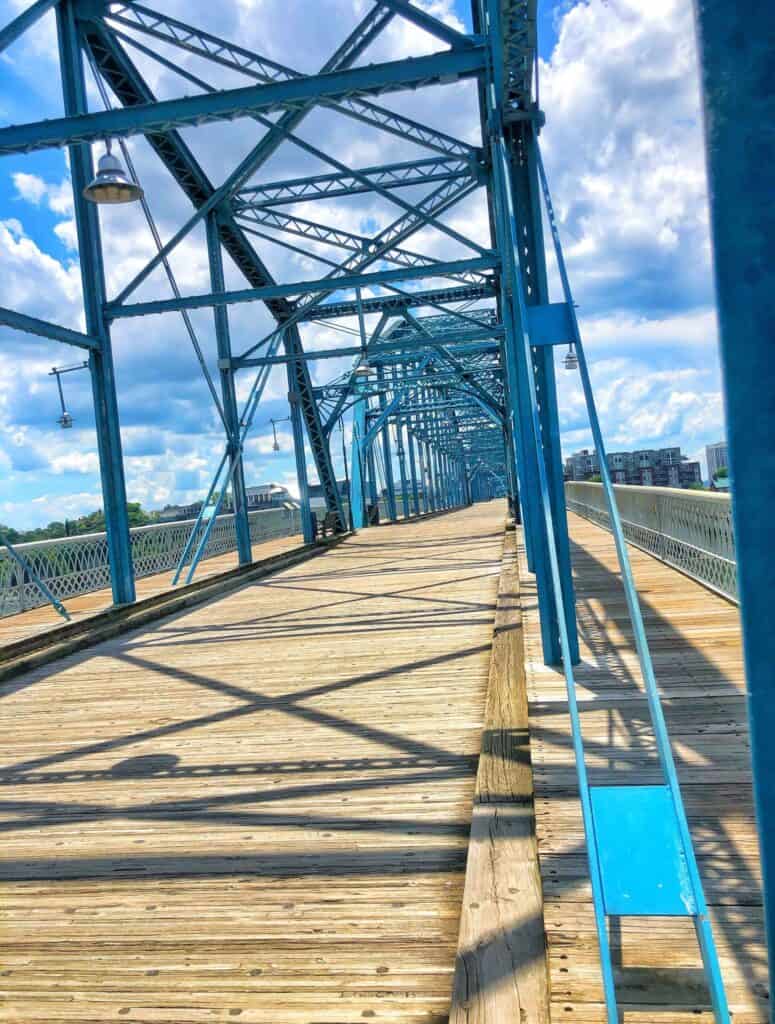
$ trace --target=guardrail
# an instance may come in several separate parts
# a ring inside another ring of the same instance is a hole
[[[737,574],[730,497],[726,494],[667,488],[617,485],[614,490],[625,536],[629,542],[708,586],[737,603]],[[567,482],[565,486],[566,502],[568,509],[605,528],[610,528],[602,484],[587,482]]]
[[[59,600],[110,587],[110,573],[105,532],[16,545],[16,550]],[[136,579],[174,569],[194,524],[194,519],[134,528],[130,532]],[[27,572],[22,572],[4,548],[0,548],[0,618],[48,603]],[[276,508],[249,512],[251,541],[256,543],[278,537],[290,536],[301,532],[300,510]],[[217,516],[203,558],[207,559],[237,549],[233,515]]]

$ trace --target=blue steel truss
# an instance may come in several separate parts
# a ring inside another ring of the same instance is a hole
[[[718,1022],[729,1020],[715,949],[606,462],[599,458],[664,776],[663,787],[627,786],[612,792],[588,785],[573,673],[578,647],[560,452],[554,347],[575,346],[596,447],[602,454],[603,444],[538,140],[544,118],[537,97],[536,0],[472,0],[472,34],[460,33],[406,0],[377,0],[317,74],[306,74],[139,3],[90,0],[38,0],[0,32],[0,52],[53,7],[57,21],[65,116],[0,129],[0,156],[59,146],[69,149],[85,304],[85,334],[3,308],[0,324],[85,349],[92,381],[114,601],[134,601],[134,583],[111,343],[111,323],[118,319],[211,309],[221,389],[207,378],[224,427],[224,449],[205,507],[218,491],[216,511],[230,489],[240,563],[251,561],[242,452],[272,366],[285,366],[305,542],[316,538],[309,500],[305,443],[309,446],[331,524],[337,532],[366,527],[381,495],[392,520],[504,496],[524,531],[529,570],[535,574],[545,661],[563,666],[567,684],[609,1024],[618,1020],[606,917],[628,912],[688,915],[694,919]],[[89,142],[142,134],[193,207],[189,217],[148,263],[113,297],[106,292],[97,208],[82,197],[93,171]],[[375,102],[375,96],[470,80],[480,103],[481,136],[475,145]],[[396,137],[415,146],[422,156],[352,169],[295,131],[309,113],[321,107],[380,133],[387,156]],[[253,146],[218,185],[209,179],[179,129],[241,118]],[[398,212],[371,237],[314,219],[293,205],[372,193]],[[211,289],[199,295],[181,295],[166,259],[198,224],[205,227]],[[433,37],[438,52],[391,62],[368,63],[364,55],[394,17],[408,19]],[[235,353],[228,319],[231,304],[263,302],[275,325],[266,336]],[[328,268],[322,276],[287,282],[273,280],[263,257],[274,244],[304,254]],[[281,146],[296,146],[330,168],[323,174],[264,181],[260,171]],[[352,425],[348,524],[331,457],[332,432],[345,416]],[[476,196],[487,214],[491,238],[484,246],[449,225],[443,215]],[[132,59],[137,53],[178,74],[189,94],[159,101]],[[176,49],[243,77],[240,87],[218,88],[172,59]],[[202,511],[174,576],[191,580],[215,519]],[[563,286],[563,302],[549,302],[542,205],[549,223]],[[403,243],[425,229],[454,243],[457,256],[441,260]],[[327,349],[305,348],[317,325],[349,319],[348,340]],[[173,297],[128,301],[159,265],[167,270]],[[328,359],[354,357],[351,369],[315,385]],[[97,77],[105,109],[88,109],[86,68]],[[245,279],[245,288],[225,288],[224,251]],[[646,859],[632,856],[632,844],[644,830],[652,832]],[[249,398],[240,409],[236,383],[239,374],[253,375]],[[199,344],[185,321],[204,371]]]

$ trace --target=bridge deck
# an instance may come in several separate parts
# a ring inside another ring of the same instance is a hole
[[[502,543],[503,504],[495,503],[450,515],[363,532],[328,553],[197,608],[28,674],[5,686],[3,702],[4,830],[0,868],[6,881],[0,907],[0,1019],[20,1021],[266,1022],[443,1021],[448,1012]]]
[[[441,517],[363,532],[307,564],[290,568],[191,610],[21,677],[3,687],[4,841],[0,856],[0,983],[2,1020],[182,1024],[227,1020],[281,1024],[348,1024],[366,1019],[441,1024],[448,1016],[501,555],[503,506],[497,502]],[[647,555],[632,552],[736,1024],[766,1021],[766,972],[736,608]],[[562,676],[541,664],[533,586],[522,557],[521,591],[540,858],[555,1021],[604,1022],[596,950]],[[609,534],[571,516],[583,662],[578,674],[592,782],[654,781],[655,760]],[[626,923],[612,932],[626,1024],[701,1022],[704,999],[694,936],[673,921]],[[490,1024],[480,1005],[461,1020]]]
[[[753,811],[739,616],[732,604],[645,553],[629,548],[690,822],[720,954],[728,997],[736,1024],[768,1020],[766,956],[763,933],[758,848]],[[522,550],[520,570],[539,852],[545,899],[545,916],[550,958],[553,1021],[605,1022],[595,937],[563,674],[543,665],[533,583]],[[572,514],[570,520],[582,662],[576,672],[591,784],[632,784],[661,782],[611,534]],[[684,919],[629,919],[611,928],[619,996],[628,1022],[702,1021],[696,1010],[708,1004],[692,925]]]

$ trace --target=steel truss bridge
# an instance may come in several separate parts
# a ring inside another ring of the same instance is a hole
[[[85,331],[77,331],[9,309],[0,310],[0,325],[69,344],[85,353],[93,390],[113,602],[128,607],[136,598],[111,338],[115,321],[167,314],[182,317],[224,430],[223,454],[204,506],[218,511],[230,490],[240,564],[253,561],[242,456],[272,367],[285,367],[305,543],[316,540],[304,451],[308,444],[325,501],[327,527],[337,535],[364,529],[382,497],[390,520],[504,496],[524,538],[526,566],[535,584],[542,660],[564,672],[599,956],[599,975],[608,1024],[619,1021],[610,922],[630,916],[686,918],[694,925],[715,1020],[730,1020],[717,950],[611,480],[539,139],[545,116],[539,105],[535,0],[472,0],[470,34],[451,27],[408,0],[376,0],[317,73],[311,75],[133,0],[37,0],[0,32],[2,51],[51,10],[56,18],[64,107],[63,117],[0,128],[0,156],[60,147],[69,153],[84,299]],[[555,377],[555,348],[568,349],[567,365],[580,373],[603,484],[660,770],[659,783],[604,786],[590,782],[574,672],[580,656],[561,457]],[[729,354],[745,348],[752,368],[762,342],[751,316],[772,303],[772,263],[745,277],[726,252],[744,253],[754,234],[754,202],[767,208],[745,147],[732,144],[711,118],[709,152],[733,468],[738,473],[772,444],[771,353],[755,376],[760,390],[753,395]],[[171,237],[163,241],[143,200],[157,252],[116,294],[108,294],[97,206],[84,195],[94,177],[91,144],[111,139],[135,176],[126,137],[142,135],[190,203],[192,211]],[[762,709],[762,664],[772,665],[772,634],[762,634],[762,596],[771,592],[755,549],[773,529],[761,516],[774,483],[758,474],[737,512],[738,575],[750,679],[755,771],[765,872],[771,856],[772,743],[761,744],[775,713],[769,693]],[[699,6],[706,103],[721,118],[731,107],[747,133],[758,111],[773,113],[756,71],[766,55],[757,41],[731,93],[717,88],[727,69],[727,21],[738,16],[714,0]],[[392,98],[469,81],[480,112],[480,134],[472,143],[399,111]],[[299,133],[306,118],[319,109],[379,132],[386,162],[355,169]],[[212,180],[186,139],[198,127],[237,119],[253,145],[219,181]],[[373,234],[348,231],[308,211],[369,193],[393,210],[392,219]],[[369,50],[394,19],[406,19],[434,39],[436,52],[369,64]],[[177,285],[169,258],[204,227],[210,288],[185,295]],[[230,326],[231,306],[261,302],[274,321],[266,335],[242,348]],[[272,182],[263,169],[282,147],[292,147],[328,167],[327,172]],[[322,268],[314,278],[275,280],[265,260],[272,245],[302,254]],[[331,434],[344,418],[352,424],[347,501],[335,478]],[[216,518],[201,516],[192,529],[174,577],[196,568]],[[190,312],[212,310],[218,374],[211,376]],[[485,242],[452,225],[448,214],[477,202],[490,231]],[[158,99],[141,69],[150,62],[179,77],[180,96]],[[324,349],[314,344],[317,329],[350,323],[348,341]],[[549,301],[546,246],[554,252],[562,301]],[[729,214],[730,166],[745,178],[747,193]],[[161,269],[169,292],[153,299],[136,294]],[[388,161],[399,140],[414,145],[418,158]],[[227,71],[240,84],[227,88],[190,69],[209,67],[217,82]],[[348,370],[326,380],[326,365],[351,356]],[[430,234],[447,245],[448,258],[427,251]],[[227,288],[226,256],[245,281]],[[249,398],[241,406],[236,383],[250,380]],[[761,434],[747,428],[754,408],[760,411]],[[90,110],[89,84],[93,80],[102,101]]]

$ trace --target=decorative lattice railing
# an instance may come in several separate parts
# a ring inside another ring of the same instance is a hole
[[[677,489],[618,485],[614,487],[625,536],[631,543],[695,578],[722,594],[737,602],[737,575],[730,495]],[[566,487],[566,501],[568,509],[606,528],[610,527],[602,484],[586,482],[567,482]]]
[[[106,536],[103,532],[86,535],[17,545],[16,550],[58,599],[65,600],[77,595],[111,587]],[[195,523],[191,520],[131,529],[131,541],[136,577],[141,578],[174,569]],[[5,549],[0,548],[0,618],[46,604],[46,600],[27,572],[22,572]],[[289,536],[302,532],[299,509],[278,509],[257,510],[249,514],[251,540],[256,543],[278,537]],[[237,549],[233,515],[222,515],[215,520],[203,557],[207,559]]]

